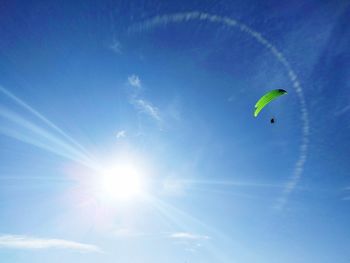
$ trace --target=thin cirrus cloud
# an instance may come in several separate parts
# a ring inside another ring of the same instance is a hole
[[[350,186],[348,187],[347,187],[342,191],[345,192],[345,197],[342,198],[343,201],[350,201]]]
[[[155,106],[149,101],[143,98],[140,94],[140,90],[142,86],[141,80],[139,76],[135,74],[133,74],[128,77],[128,85],[132,87],[137,89],[131,91],[131,95],[130,104],[131,104],[135,107],[137,111],[145,114],[149,116],[156,121],[158,122],[162,121],[161,116],[159,109]]]
[[[350,111],[350,105],[348,105],[339,110],[334,113],[335,116],[338,116],[343,114],[349,111]]]
[[[196,234],[189,232],[176,232],[168,235],[168,237],[176,242],[176,243],[181,244],[185,246],[185,251],[193,253],[197,252],[197,251],[201,246],[202,248],[202,243],[210,239],[210,237],[206,235],[202,235]]]
[[[187,232],[176,232],[169,235],[169,237],[173,239],[186,240],[206,240],[210,239],[210,237],[205,235],[200,235]]]
[[[116,137],[118,139],[120,139],[126,137],[126,131],[125,130],[121,130],[117,132]]]
[[[115,39],[111,45],[110,44],[110,48],[114,53],[121,54],[122,52],[122,46],[120,42],[116,40]]]
[[[141,81],[139,77],[140,76],[138,76],[134,74],[128,77],[128,82],[130,86],[138,88],[141,88]]]
[[[101,253],[102,251],[100,248],[94,245],[76,242],[67,240],[59,239],[50,239],[31,237],[20,235],[0,235],[0,249],[20,249],[33,250],[56,249],[64,249],[73,250],[81,252],[94,252]]]
[[[153,106],[150,102],[143,99],[136,99],[138,100],[134,101],[135,106],[137,107],[139,111],[144,113],[150,116],[154,119],[158,121],[160,121],[161,120],[159,110],[157,107]]]

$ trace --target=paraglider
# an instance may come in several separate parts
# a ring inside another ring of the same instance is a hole
[[[270,91],[264,95],[259,99],[255,105],[254,117],[257,117],[261,110],[268,104],[272,101],[281,96],[288,93],[287,92],[287,91],[283,89],[278,89]],[[275,118],[271,118],[270,122],[271,124],[275,123]]]

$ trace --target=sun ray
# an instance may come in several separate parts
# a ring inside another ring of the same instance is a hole
[[[29,113],[37,117],[42,123],[35,123],[22,114],[17,113],[4,107],[0,107],[0,116],[4,121],[1,126],[0,131],[4,135],[29,144],[82,164],[97,170],[97,162],[91,157],[92,155],[86,151],[84,147],[79,144],[62,130],[55,125],[41,114],[26,103],[2,87],[0,85],[0,91],[8,97],[13,102],[19,105]],[[46,124],[49,127],[45,127]]]

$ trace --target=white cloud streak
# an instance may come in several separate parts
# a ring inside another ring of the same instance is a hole
[[[350,111],[350,105],[348,105],[343,108],[335,112],[334,115],[337,116],[341,115],[349,111]]]
[[[344,201],[350,201],[350,194],[349,196],[350,192],[350,187],[346,187],[343,189],[343,193],[344,191],[346,196],[341,199]]]
[[[279,61],[286,71],[299,100],[301,110],[302,134],[302,138],[299,150],[299,156],[295,164],[293,173],[286,184],[281,197],[278,200],[276,207],[278,209],[282,209],[287,202],[289,196],[295,188],[300,180],[303,172],[304,165],[306,161],[309,141],[309,133],[310,128],[307,108],[303,90],[296,74],[291,67],[284,54],[280,51],[272,44],[260,33],[252,29],[246,25],[228,17],[223,17],[195,11],[194,12],[180,13],[169,15],[158,16],[139,24],[133,26],[129,28],[129,31],[134,31],[134,32],[146,30],[158,26],[164,26],[170,23],[180,23],[193,20],[206,21],[214,23],[223,24],[229,27],[236,28],[242,32],[246,33],[272,53],[273,56]]]
[[[121,54],[122,52],[122,46],[120,42],[115,40],[110,46],[110,49],[114,52],[118,54]]]
[[[128,82],[130,86],[138,88],[141,88],[141,81],[139,77],[140,76],[138,76],[134,74],[128,77]]]
[[[139,112],[146,114],[158,122],[160,122],[161,118],[159,109],[150,102],[144,99],[140,94],[140,90],[142,87],[141,80],[138,75],[134,74],[132,74],[132,75],[128,77],[128,84],[136,89],[137,90],[132,90],[130,102]]]
[[[172,233],[167,237],[173,240],[178,244],[180,244],[185,246],[185,251],[193,253],[197,252],[198,248],[202,247],[202,242],[207,241],[211,238],[210,237],[206,235],[201,235],[188,232],[174,232],[176,233]]]
[[[117,132],[116,137],[118,139],[120,139],[126,137],[126,131],[125,130],[121,130]]]
[[[139,111],[144,113],[148,115],[154,119],[158,121],[162,120],[161,119],[160,114],[158,108],[154,106],[149,102],[143,99],[136,99],[134,103],[136,107],[137,107]]]
[[[192,241],[199,240],[206,240],[210,239],[210,237],[205,235],[200,235],[187,232],[177,232],[169,235],[169,238],[175,239],[188,240],[194,240]]]
[[[76,250],[82,252],[96,252],[100,253],[103,251],[99,247],[90,244],[80,243],[72,241],[60,239],[47,239],[31,237],[19,235],[0,235],[0,249],[23,249],[32,250],[55,249],[63,249]]]

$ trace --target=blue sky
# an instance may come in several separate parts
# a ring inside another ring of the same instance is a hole
[[[0,7],[0,261],[6,262],[132,262],[350,262],[350,231],[348,225],[350,218],[350,124],[349,61],[350,55],[349,2],[309,1],[291,3],[274,1],[119,1],[4,1]],[[289,93],[268,105],[257,118],[253,117],[254,104],[266,91],[279,88],[286,89]],[[269,124],[273,116],[277,123]]]

